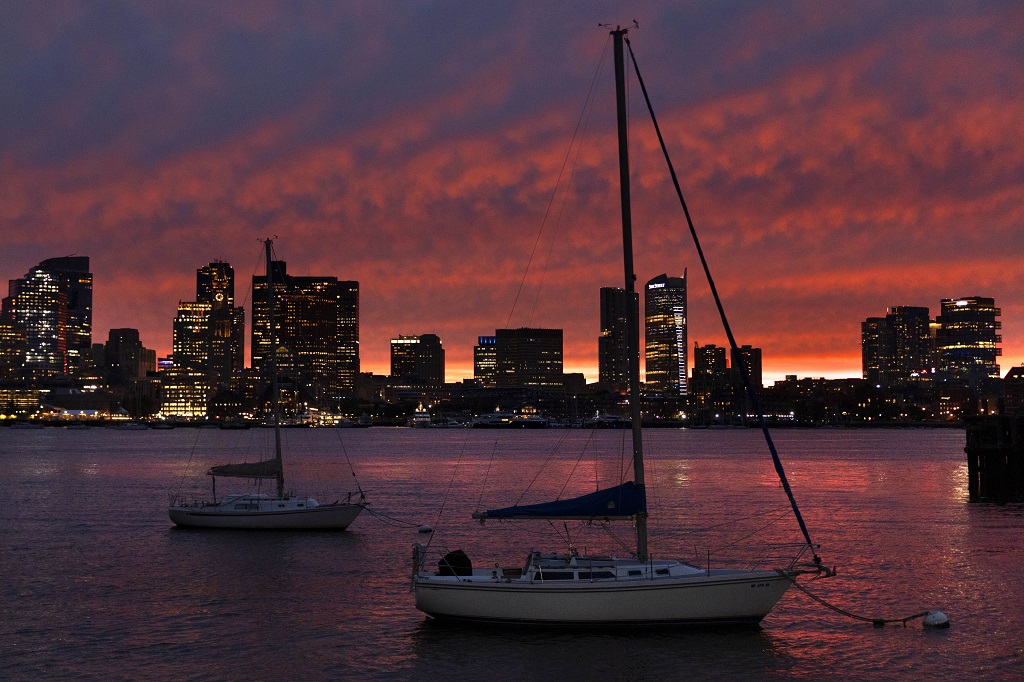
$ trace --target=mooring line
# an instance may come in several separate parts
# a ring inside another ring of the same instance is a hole
[[[859,620],[872,623],[874,627],[881,628],[890,623],[902,623],[905,628],[908,622],[919,618],[923,618],[937,612],[929,611],[924,611],[907,617],[886,619],[882,618],[873,618],[853,613],[828,602],[822,598],[810,592],[793,577],[787,575],[787,577],[793,585],[813,600],[818,603],[835,612],[853,619]],[[940,612],[937,613],[942,616],[940,623],[935,626],[939,627],[948,627],[948,619]]]

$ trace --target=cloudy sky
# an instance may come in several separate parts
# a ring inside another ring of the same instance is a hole
[[[599,24],[640,24],[629,35],[738,341],[763,348],[766,376],[860,376],[860,322],[895,305],[928,306],[936,316],[941,298],[992,296],[1002,311],[1002,369],[1024,363],[1024,5],[1017,2],[832,2],[819,0],[618,2],[351,0],[345,2],[8,0],[0,4],[0,278],[17,278],[46,257],[89,255],[94,276],[94,341],[105,341],[110,327],[137,327],[146,346],[167,354],[178,301],[195,300],[195,269],[217,259],[231,262],[239,279],[235,297],[248,308],[248,281],[261,268],[259,239],[271,236],[290,273],[359,280],[361,287],[361,353],[364,371],[388,373],[389,338],[401,334],[438,333],[447,351],[449,379],[471,376],[475,338],[506,326],[564,327],[566,368],[596,379],[599,286],[622,286],[609,36]],[[726,343],[638,92],[629,86],[636,267],[639,279],[690,272],[690,344]]]

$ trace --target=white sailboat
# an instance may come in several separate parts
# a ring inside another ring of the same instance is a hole
[[[367,504],[361,491],[358,495],[350,493],[345,501],[321,504],[315,498],[285,493],[281,438],[281,420],[277,381],[273,270],[271,264],[272,239],[265,240],[271,346],[269,369],[275,444],[275,458],[256,462],[212,466],[207,473],[213,479],[213,501],[189,501],[173,498],[168,511],[171,521],[178,526],[208,528],[263,530],[344,530],[352,523]],[[218,500],[216,494],[216,480],[217,476],[258,480],[276,479],[276,495],[261,493],[237,493],[225,495]]]
[[[705,569],[679,560],[653,558],[647,548],[647,516],[639,396],[638,310],[636,302],[630,318],[630,407],[635,481],[573,499],[474,513],[476,519],[544,519],[596,521],[631,520],[636,526],[636,553],[632,558],[581,555],[571,548],[567,553],[529,552],[524,566],[476,568],[461,550],[446,554],[434,568],[423,545],[413,546],[413,584],[416,607],[435,619],[513,625],[570,625],[574,626],[756,624],[766,616],[801,572],[827,573],[817,556],[805,567],[796,562],[812,545],[794,502],[794,509],[807,542],[782,564],[755,569]],[[627,29],[612,30],[615,58],[625,283],[632,300],[636,301],[632,257],[628,162],[625,131],[624,40]],[[792,496],[779,463],[775,462],[786,491]]]

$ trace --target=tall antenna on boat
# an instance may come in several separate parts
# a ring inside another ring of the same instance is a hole
[[[630,304],[630,310],[627,316],[627,350],[630,370],[629,383],[629,401],[633,449],[634,481],[639,487],[644,501],[642,510],[636,515],[637,556],[640,561],[647,561],[647,518],[641,423],[640,391],[639,386],[639,299],[635,287],[636,278],[633,263],[628,151],[625,81],[624,37],[629,30],[618,27],[610,32],[613,38],[615,71],[620,190],[625,286]]]

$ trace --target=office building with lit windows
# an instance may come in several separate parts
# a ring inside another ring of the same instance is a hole
[[[196,270],[196,301],[179,302],[177,315],[173,323],[173,367],[162,374],[163,398],[161,408],[163,415],[185,418],[202,418],[207,416],[207,404],[217,392],[228,389],[233,379],[242,372],[244,360],[244,310],[234,306],[234,271],[227,262],[215,261]]]
[[[393,382],[405,386],[441,387],[444,383],[445,363],[445,355],[440,338],[432,333],[418,336],[402,335],[390,341],[391,378]]]
[[[304,277],[288,275],[285,261],[271,261],[274,289],[278,374],[289,379],[314,402],[327,405],[341,398],[355,395],[359,372],[359,283],[354,281],[342,281],[334,277]],[[252,367],[265,373],[270,351],[269,314],[266,276],[253,276],[253,306],[251,343]]]
[[[23,328],[0,319],[0,381],[14,381],[21,378],[27,345]]]
[[[990,377],[999,378],[1000,370],[997,359],[1001,354],[1001,337],[998,333],[1002,323],[996,319],[1002,313],[995,305],[993,298],[972,296],[941,301],[941,314],[937,317],[936,346],[939,377],[954,383],[973,386]]]
[[[235,280],[233,268],[227,262],[215,261],[197,270],[196,302],[210,305],[209,335],[209,347],[207,365],[213,385],[225,388],[230,386],[232,377],[237,376],[244,367],[245,314],[243,308],[235,306],[234,286]]]
[[[26,379],[41,379],[62,374],[78,374],[87,369],[91,355],[93,275],[89,271],[89,257],[71,256],[44,260],[28,272],[24,278],[9,280],[9,292],[0,305],[0,319],[18,329],[25,337],[23,368]]]
[[[558,389],[564,388],[563,363],[563,329],[526,328],[497,329],[495,335],[496,357],[496,386],[500,388],[513,387],[524,387]]]
[[[477,344],[474,348],[474,378],[482,387],[491,388],[496,387],[497,363],[497,340],[495,336],[479,336]]]
[[[624,288],[604,287],[600,289],[600,334],[598,342],[599,382],[609,390],[618,393],[628,392],[630,371],[628,350],[629,342],[629,320],[631,315],[637,320],[639,294],[627,292]]]
[[[861,324],[862,364],[863,378],[873,385],[888,387],[930,375],[934,362],[934,345],[928,307],[896,306],[888,309],[885,317],[869,317]]]
[[[688,364],[686,272],[682,277],[669,277],[663,274],[648,281],[645,287],[645,373],[647,394],[654,396],[687,396],[687,368]]]

